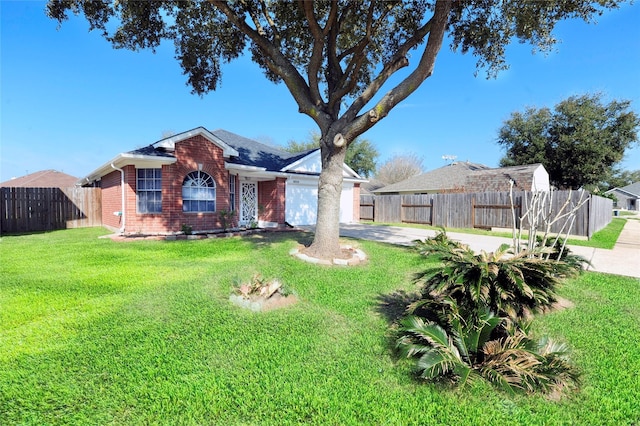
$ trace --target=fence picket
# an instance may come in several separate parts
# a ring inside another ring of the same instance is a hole
[[[5,187],[0,189],[0,233],[11,233],[45,231],[70,228],[97,226],[101,226],[101,195],[100,188],[83,188],[79,187],[65,188],[29,188]]]
[[[513,228],[513,214],[509,192],[485,192],[483,193],[460,193],[409,195],[361,195],[360,219],[383,223],[419,223],[448,228]],[[591,237],[594,233],[608,225],[612,218],[612,200],[579,191],[553,191],[552,196],[552,215],[555,215],[570,197],[569,206],[577,205],[582,197],[589,197],[589,202],[585,203],[577,212],[575,221],[570,231],[570,235]],[[529,192],[515,192],[513,202],[515,210],[516,227],[520,226],[520,218],[527,209],[533,193]],[[551,232],[561,232],[562,223],[557,223],[552,227]]]

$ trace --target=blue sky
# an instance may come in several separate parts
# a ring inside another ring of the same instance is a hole
[[[73,17],[60,28],[44,14],[44,1],[0,1],[1,30],[0,181],[45,169],[56,169],[78,177],[84,176],[120,153],[156,142],[167,131],[179,133],[202,125],[212,131],[220,128],[278,146],[290,140],[304,141],[317,128],[311,119],[297,112],[297,108],[285,86],[271,84],[247,58],[226,65],[220,89],[203,97],[192,95],[174,55],[173,44],[163,45],[156,53],[115,50],[96,32],[89,33],[85,19]],[[557,27],[556,37],[562,41],[550,55],[532,55],[530,46],[514,44],[506,52],[511,69],[488,81],[482,73],[474,78],[475,60],[471,55],[454,54],[444,47],[437,60],[434,75],[387,117],[364,135],[380,152],[379,163],[395,155],[415,154],[422,158],[426,171],[445,165],[442,155],[456,155],[457,159],[497,166],[503,152],[495,142],[498,129],[511,113],[529,106],[551,107],[570,96],[598,92],[604,93],[607,99],[628,99],[636,113],[640,113],[640,4],[605,13],[594,26],[578,20],[563,22]],[[640,146],[628,151],[622,166],[628,170],[640,170]]]

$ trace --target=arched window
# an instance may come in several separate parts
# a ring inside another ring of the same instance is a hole
[[[215,204],[216,192],[215,183],[211,175],[200,171],[195,171],[188,174],[184,179],[182,188],[183,208],[183,212],[215,212]]]

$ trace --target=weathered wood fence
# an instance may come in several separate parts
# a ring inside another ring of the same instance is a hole
[[[12,187],[8,188],[0,188],[0,234],[43,231],[71,228],[102,226],[101,207],[101,195],[100,188],[83,188],[79,187],[63,188],[25,188]]]
[[[513,197],[513,212],[510,192],[487,192],[483,193],[465,193],[410,195],[361,195],[360,219],[383,223],[416,223],[448,228],[505,228],[512,229],[515,215],[516,227],[520,226],[519,219],[527,209],[534,194],[530,192],[514,192]],[[554,191],[551,196],[551,217],[555,216],[560,209],[570,197],[569,206],[576,206],[580,201],[581,197],[589,199],[578,211],[574,222],[569,232],[571,235],[591,237],[594,233],[608,225],[612,218],[612,200],[579,191]],[[561,232],[562,220],[552,228],[552,232]]]

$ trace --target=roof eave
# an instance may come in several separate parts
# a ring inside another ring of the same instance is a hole
[[[98,180],[104,176],[114,171],[113,166],[120,168],[129,165],[134,165],[139,168],[149,167],[149,168],[176,163],[177,159],[174,157],[165,157],[126,153],[121,153],[79,180],[77,184],[82,185]]]

